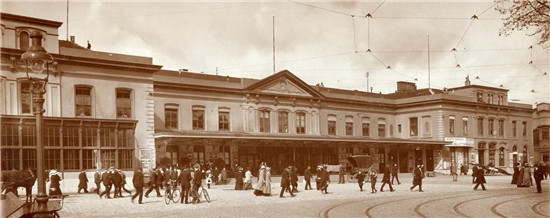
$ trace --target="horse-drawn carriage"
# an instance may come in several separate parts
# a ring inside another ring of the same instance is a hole
[[[33,217],[37,211],[38,205],[36,201],[36,196],[32,196],[32,188],[36,180],[36,173],[31,170],[12,170],[10,171],[2,171],[1,179],[1,192],[0,205],[2,218],[13,217]],[[54,217],[59,217],[58,211],[62,209],[64,198],[68,195],[58,195],[54,196],[50,195],[47,205],[48,211]],[[17,190],[20,186],[26,189],[26,197],[24,200],[19,198]]]
[[[348,157],[347,158],[347,159],[351,166],[351,170],[347,177],[347,181],[351,182],[356,180],[355,176],[359,170],[360,171],[367,175],[373,170],[372,168],[374,161],[372,157],[368,155],[356,155]],[[369,176],[365,176],[365,181],[367,181],[370,179]]]

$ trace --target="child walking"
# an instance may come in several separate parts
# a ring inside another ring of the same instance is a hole
[[[370,175],[371,187],[372,193],[376,193],[377,192],[376,185],[377,175],[375,170],[374,170],[370,172],[369,177]]]

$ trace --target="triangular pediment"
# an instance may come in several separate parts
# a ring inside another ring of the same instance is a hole
[[[322,94],[315,89],[310,86],[288,71],[285,70],[263,79],[247,87],[247,91],[255,93],[263,94],[285,95],[294,96],[316,98],[323,98]]]

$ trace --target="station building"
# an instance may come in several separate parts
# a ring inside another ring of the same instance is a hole
[[[236,165],[255,167],[265,161],[276,173],[288,165],[295,165],[301,172],[307,165],[347,163],[346,156],[365,154],[372,156],[374,169],[381,170],[388,164],[398,164],[400,172],[411,172],[415,165],[423,163],[429,172],[447,172],[451,164],[490,164],[510,170],[515,162],[534,162],[538,159],[533,146],[533,136],[535,123],[541,127],[548,126],[548,120],[534,121],[531,105],[508,102],[507,89],[474,85],[466,77],[465,86],[444,89],[417,89],[415,83],[397,82],[397,92],[386,94],[339,89],[307,84],[290,71],[284,70],[262,79],[241,78],[193,73],[185,70],[171,71],[153,64],[152,58],[95,51],[77,44],[73,40],[58,40],[58,29],[63,23],[1,12],[2,46],[0,85],[1,170],[23,169],[36,166],[35,121],[32,111],[32,96],[29,92],[25,67],[19,57],[28,49],[30,32],[37,29],[43,36],[43,45],[54,58],[46,94],[44,130],[46,168],[58,170],[75,179],[79,171],[113,167],[130,171],[138,167],[150,168],[175,164],[196,163],[213,163],[229,167]]]

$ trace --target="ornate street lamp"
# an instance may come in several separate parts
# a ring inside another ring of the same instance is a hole
[[[47,207],[48,197],[46,193],[44,161],[44,155],[43,136],[42,132],[43,128],[43,113],[46,111],[43,109],[44,97],[43,97],[46,92],[46,85],[48,81],[49,73],[49,64],[53,63],[53,58],[42,46],[42,35],[37,31],[33,31],[30,36],[31,40],[31,45],[26,52],[22,54],[21,59],[25,64],[27,77],[31,85],[30,87],[33,101],[33,113],[36,119],[36,129],[37,163],[37,177],[38,182],[37,207],[35,217],[52,217]],[[33,77],[29,75],[29,69],[35,74],[41,74],[46,73],[46,76],[42,78]]]

